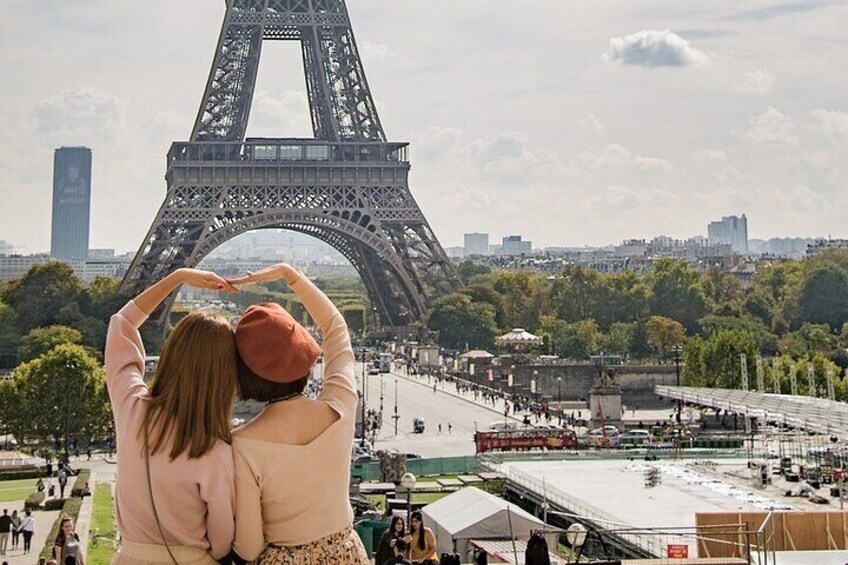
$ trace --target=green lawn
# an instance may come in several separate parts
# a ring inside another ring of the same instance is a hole
[[[106,483],[96,483],[93,495],[93,505],[91,523],[91,532],[86,562],[89,565],[109,565],[115,550],[115,546],[113,542],[117,528],[113,500],[110,485]]]
[[[20,500],[21,501],[25,499],[34,492],[37,479],[18,479],[20,480],[0,481],[0,503]]]

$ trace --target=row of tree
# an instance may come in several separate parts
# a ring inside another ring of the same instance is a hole
[[[679,260],[661,259],[645,277],[631,272],[609,275],[581,266],[567,266],[554,277],[531,272],[496,270],[467,261],[458,266],[465,285],[459,292],[441,297],[433,306],[427,324],[439,333],[440,345],[455,349],[492,347],[496,334],[518,326],[544,336],[546,352],[582,361],[601,350],[636,360],[651,358],[668,361],[674,345],[686,344],[687,374],[694,382],[730,384],[731,379],[714,377],[715,359],[734,353],[723,362],[734,364],[737,385],[739,352],[769,356],[783,355],[796,359],[823,359],[843,368],[848,367],[848,252],[834,251],[803,260],[777,261],[764,265],[746,285],[736,277],[713,267],[701,272]],[[694,363],[694,359],[704,357],[704,362]]]

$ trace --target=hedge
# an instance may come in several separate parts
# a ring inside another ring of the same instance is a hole
[[[71,490],[71,497],[82,497],[82,493],[84,488],[86,484],[90,482],[91,473],[90,469],[82,469],[78,472],[76,480],[72,489]]]
[[[60,515],[53,524],[51,530],[46,539],[44,547],[41,552],[40,557],[46,560],[52,559],[52,551],[55,540],[58,533],[61,520],[65,517],[71,517],[76,525],[83,500],[82,498],[72,496],[66,499],[57,499],[63,502]],[[90,469],[81,469],[72,488],[73,493],[78,487],[81,492],[86,482],[90,480]]]
[[[32,479],[43,477],[45,476],[45,469],[43,468],[37,468],[22,470],[16,470],[0,472],[0,481],[26,479],[34,478]]]
[[[36,491],[31,494],[25,499],[24,506],[24,510],[37,510],[41,505],[44,501],[46,496],[44,491]]]

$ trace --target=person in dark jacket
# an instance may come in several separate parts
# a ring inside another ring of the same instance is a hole
[[[530,539],[528,540],[525,553],[525,561],[526,565],[551,565],[548,545],[543,535],[538,532],[534,532]]]
[[[393,516],[390,523],[390,527],[384,532],[379,543],[375,556],[375,565],[382,565],[392,559],[395,555],[393,550],[396,540],[404,538],[406,534],[405,527],[405,521],[403,517],[399,516]]]
[[[407,550],[408,550],[409,546],[403,538],[397,538],[392,546],[393,552],[393,556],[380,565],[413,565],[404,555]]]

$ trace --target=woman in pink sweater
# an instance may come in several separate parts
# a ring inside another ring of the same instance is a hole
[[[184,283],[199,288],[237,291],[230,283],[212,273],[191,269],[179,269],[144,291],[111,318],[105,352],[105,370],[116,430],[118,458],[116,496],[117,524],[122,537],[121,550],[112,563],[118,565],[179,564],[207,565],[229,554],[234,534],[234,477],[229,422],[236,382],[237,354],[232,327],[225,318],[206,312],[195,312],[183,318],[171,332],[163,348],[157,370],[150,387],[143,381],[145,353],[138,328],[168,295]]]
[[[323,335],[323,343],[320,349],[310,334],[278,304],[263,304],[248,308],[236,327],[236,341],[240,357],[239,390],[241,398],[266,402],[264,410],[250,422],[233,432],[233,446],[237,494],[235,551],[243,558],[264,565],[326,564],[339,565],[369,565],[369,560],[360,540],[352,528],[353,515],[349,499],[350,455],[353,441],[357,393],[354,381],[354,357],[346,324],[343,317],[329,299],[304,276],[284,263],[230,282],[237,284],[285,279],[305,307]],[[302,395],[313,365],[322,349],[324,357],[324,388],[314,400]]]

